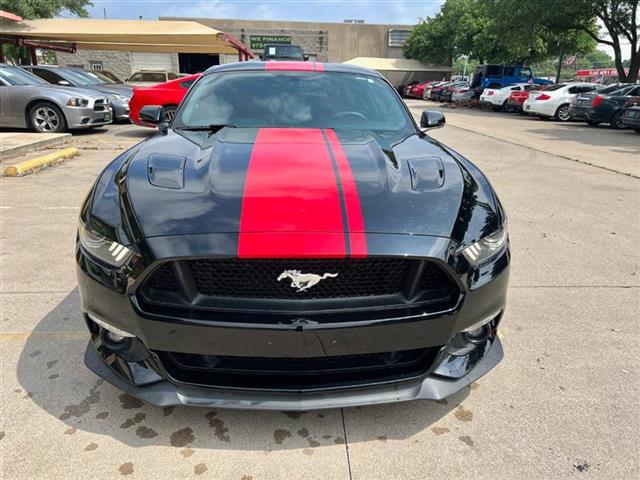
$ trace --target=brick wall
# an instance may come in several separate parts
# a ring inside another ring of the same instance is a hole
[[[131,67],[130,52],[114,51],[90,50],[79,50],[74,54],[62,52],[56,52],[57,64],[61,66],[81,66],[86,70],[91,70],[91,62],[102,62],[103,69],[110,71],[124,81],[132,74]]]

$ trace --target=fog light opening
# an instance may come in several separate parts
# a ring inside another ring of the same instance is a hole
[[[491,333],[491,329],[488,324],[484,325],[471,331],[466,331],[462,332],[462,335],[467,342],[475,344],[480,344],[486,341],[490,337]]]

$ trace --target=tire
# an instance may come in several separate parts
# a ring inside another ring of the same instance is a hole
[[[634,129],[635,133],[640,134],[640,128],[634,128],[633,131]]]
[[[66,132],[68,129],[66,120],[62,111],[54,103],[42,101],[44,102],[38,102],[29,109],[28,116],[29,125],[32,130],[39,133],[59,133]]]
[[[592,127],[596,127],[598,126],[600,122],[589,120],[586,121],[587,125],[588,125]]]
[[[505,100],[502,106],[502,110],[506,112],[507,113],[513,113],[513,107],[512,107],[508,104],[508,100]]]
[[[559,106],[554,116],[556,120],[562,122],[566,122],[571,121],[572,117],[569,111],[569,104],[566,104]]]
[[[167,105],[163,107],[162,116],[163,122],[168,123],[170,123],[174,116],[177,110],[177,106],[175,105]]]
[[[615,129],[619,130],[627,128],[626,123],[625,125],[622,121],[622,111],[619,111],[614,114],[610,123],[610,126]]]

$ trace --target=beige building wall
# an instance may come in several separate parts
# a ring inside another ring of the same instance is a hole
[[[413,30],[413,25],[391,25],[282,21],[241,20],[229,19],[193,18],[161,17],[160,20],[191,20],[234,35],[246,44],[250,46],[250,35],[286,35],[291,37],[293,44],[301,46],[306,54],[319,61],[326,61],[339,63],[359,56],[376,57],[403,58],[403,52],[401,47],[389,47],[389,30]]]

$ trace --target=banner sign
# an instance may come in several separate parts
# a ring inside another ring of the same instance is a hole
[[[250,35],[250,48],[257,50],[263,50],[265,45],[269,44],[276,45],[291,45],[291,37],[283,35]]]

